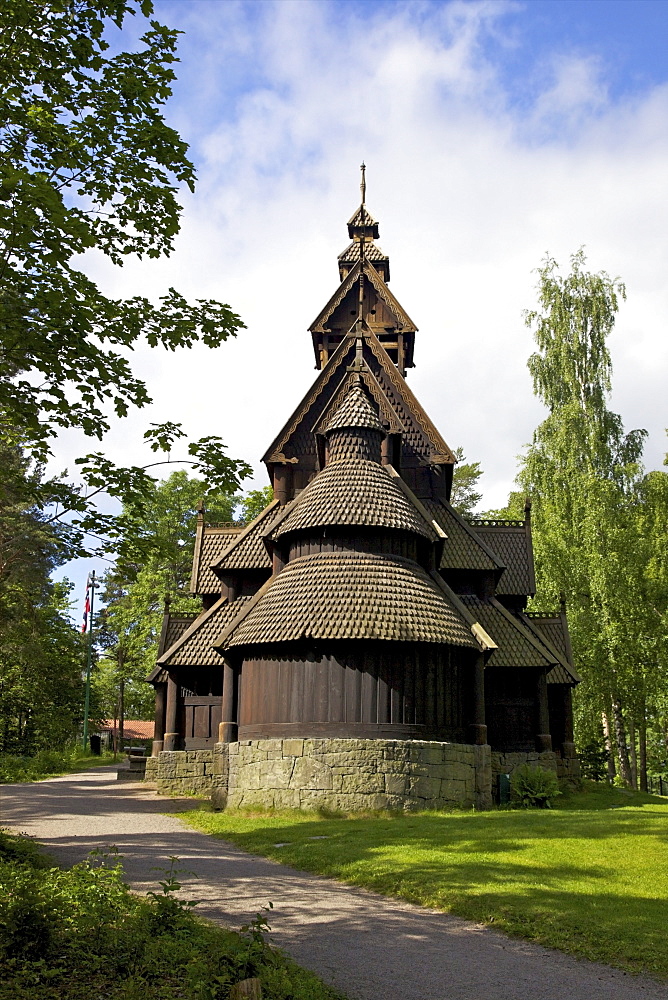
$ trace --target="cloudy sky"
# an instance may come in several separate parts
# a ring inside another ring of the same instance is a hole
[[[518,455],[543,415],[525,365],[533,345],[521,312],[535,303],[536,268],[547,251],[566,269],[571,254],[584,244],[590,269],[622,277],[629,292],[610,343],[615,369],[613,404],[628,428],[648,428],[647,466],[660,468],[666,449],[668,274],[668,3],[651,0],[389,2],[362,0],[164,0],[155,4],[158,19],[181,30],[179,77],[166,117],[189,143],[200,180],[195,194],[183,196],[184,216],[176,251],[168,261],[128,263],[121,271],[90,258],[85,267],[110,295],[158,295],[171,284],[191,298],[213,297],[229,303],[248,324],[237,340],[211,352],[204,348],[176,354],[137,349],[134,368],[147,381],[155,404],[115,427],[105,447],[117,462],[149,461],[140,439],[150,421],[179,420],[191,435],[221,434],[231,455],[248,460],[257,471],[253,486],[267,483],[259,458],[315,377],[308,326],[338,285],[336,256],[347,245],[346,221],[359,203],[359,163],[367,162],[367,206],[380,223],[380,246],[391,258],[393,291],[419,327],[410,384],[452,448],[459,446],[484,469],[484,507],[500,506],[511,488]],[[91,446],[72,435],[62,438],[58,459],[61,467]],[[134,45],[141,25],[133,22],[124,31],[123,45]],[[67,570],[76,581],[85,571],[83,566]]]

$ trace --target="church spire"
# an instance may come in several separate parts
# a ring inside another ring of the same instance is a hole
[[[386,283],[390,280],[389,259],[375,243],[379,236],[379,224],[373,217],[366,206],[366,166],[364,162],[360,166],[361,176],[360,185],[361,199],[360,206],[349,220],[347,225],[349,237],[353,241],[339,256],[339,272],[342,281],[352,268],[360,259],[369,261]]]

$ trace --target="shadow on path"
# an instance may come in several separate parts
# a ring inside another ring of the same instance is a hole
[[[201,901],[196,912],[228,925],[239,926],[271,899],[273,939],[303,965],[348,994],[351,1000],[668,1000],[668,986],[505,937],[480,926],[450,916],[313,876],[244,852],[227,843],[185,827],[177,817],[162,814],[193,808],[193,799],[162,799],[141,785],[116,781],[116,768],[106,767],[37,783],[2,787],[2,823],[35,836],[61,865],[72,865],[96,848],[107,850],[114,844],[120,852],[128,881],[138,890],[154,887],[161,873],[151,869],[167,865],[170,856],[178,856],[182,868],[195,872],[199,878],[183,877],[184,896]]]

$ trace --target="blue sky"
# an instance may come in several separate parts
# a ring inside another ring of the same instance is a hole
[[[105,447],[116,461],[149,462],[140,440],[149,421],[181,420],[191,435],[222,434],[230,452],[255,466],[257,486],[267,482],[258,458],[314,379],[308,325],[337,286],[336,256],[348,242],[344,224],[358,203],[358,166],[363,158],[368,164],[368,204],[380,224],[380,245],[392,260],[392,289],[419,326],[411,385],[448,442],[482,464],[486,508],[502,505],[516,473],[516,458],[542,416],[525,365],[533,346],[521,312],[534,304],[535,270],[547,250],[566,268],[569,255],[585,244],[590,267],[623,277],[629,292],[610,343],[615,367],[613,404],[629,427],[648,427],[647,464],[659,468],[666,449],[668,214],[668,2],[631,2],[422,2],[165,0],[156,4],[156,17],[181,30],[179,77],[166,117],[191,144],[200,181],[196,195],[183,194],[183,228],[169,261],[128,263],[120,272],[91,257],[85,267],[111,295],[159,294],[171,284],[192,298],[210,296],[231,303],[249,328],[214,354],[201,347],[174,356],[139,347],[132,362],[154,395],[154,405],[113,428]],[[67,465],[90,444],[65,434],[56,466]],[[141,25],[131,22],[119,41],[132,46]],[[67,569],[78,580],[94,563]]]

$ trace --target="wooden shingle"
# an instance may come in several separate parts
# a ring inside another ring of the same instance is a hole
[[[404,642],[443,643],[477,649],[468,624],[446,599],[443,593],[425,571],[414,563],[396,556],[356,552],[323,552],[296,559],[268,583],[240,622],[217,642],[218,648],[298,641],[304,639],[369,639]]]
[[[371,527],[384,527],[412,533],[428,539],[436,539],[436,532],[409,501],[385,468],[375,462],[354,458],[330,462],[311,482],[296,499],[289,515],[276,529],[276,538],[294,531],[337,525],[355,525]]]

